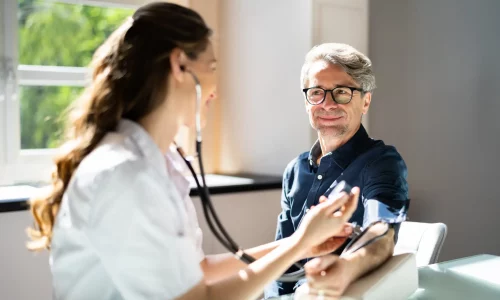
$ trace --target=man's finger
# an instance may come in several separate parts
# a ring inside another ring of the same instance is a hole
[[[324,255],[326,256],[318,257],[308,262],[304,265],[304,268],[307,274],[312,275],[318,274],[326,270],[337,261],[339,257],[336,255]]]

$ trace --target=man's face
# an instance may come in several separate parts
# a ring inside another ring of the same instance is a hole
[[[347,134],[356,131],[360,126],[362,114],[367,113],[371,99],[371,93],[366,93],[363,97],[359,91],[354,91],[351,101],[346,104],[338,104],[334,101],[330,92],[327,92],[326,97],[323,103],[316,105],[311,105],[305,98],[305,103],[311,125],[319,133],[320,137],[341,137]],[[340,66],[320,60],[311,64],[305,84],[305,88],[314,87],[320,87],[324,89],[333,89],[339,86],[361,88]]]

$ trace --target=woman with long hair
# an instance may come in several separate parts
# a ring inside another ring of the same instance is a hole
[[[141,7],[122,26],[118,28],[96,52],[92,62],[92,81],[73,109],[67,133],[67,139],[55,161],[52,183],[45,194],[31,200],[31,209],[36,225],[30,232],[31,240],[27,246],[32,250],[49,249],[55,299],[251,299],[259,296],[267,284],[276,279],[298,260],[331,252],[342,243],[332,236],[347,236],[350,232],[346,223],[356,207],[359,191],[354,189],[351,195],[343,194],[334,201],[325,201],[310,210],[295,234],[289,238],[244,251],[258,259],[253,264],[245,265],[229,254],[206,257],[201,249],[201,234],[193,205],[189,197],[189,185],[180,168],[178,154],[170,150],[179,127],[195,127],[196,96],[195,81],[200,81],[202,100],[201,115],[203,124],[208,105],[215,98],[216,62],[210,40],[211,31],[197,13],[187,8],[159,1]]]

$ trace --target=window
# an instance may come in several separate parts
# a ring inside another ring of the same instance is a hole
[[[53,164],[52,160],[61,141],[67,108],[80,94],[87,83],[88,65],[96,48],[139,6],[155,0],[0,0],[0,185],[45,182],[49,179]],[[215,7],[203,5],[204,1],[180,0],[172,0],[171,2],[194,8],[198,6],[214,15]],[[182,142],[192,133],[182,132],[177,139]],[[209,163],[206,168],[209,172],[212,168]]]
[[[68,106],[80,95],[86,85],[87,67],[96,49],[127,17],[131,16],[136,5],[142,4],[140,0],[110,1],[60,0],[5,0],[0,5],[0,170],[0,185],[21,182],[32,182],[48,178],[55,149],[59,145]]]
[[[128,9],[100,7],[53,2],[45,0],[18,0],[18,19],[19,91],[18,95],[21,114],[20,122],[21,128],[20,133],[21,149],[34,149],[53,148],[59,145],[58,140],[62,130],[62,124],[60,116],[64,116],[64,111],[83,89],[85,74],[85,67],[89,64],[96,49],[133,11]],[[75,75],[72,80],[66,79],[66,82],[61,82],[61,78],[70,78],[69,73]]]

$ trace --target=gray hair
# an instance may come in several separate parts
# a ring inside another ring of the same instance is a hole
[[[309,68],[312,63],[319,60],[322,60],[329,63],[341,66],[347,74],[353,78],[360,86],[364,92],[371,92],[376,88],[375,81],[375,77],[373,73],[371,60],[367,56],[360,52],[350,45],[338,43],[327,43],[315,46],[307,53],[301,73],[301,83],[304,88],[307,80]]]

